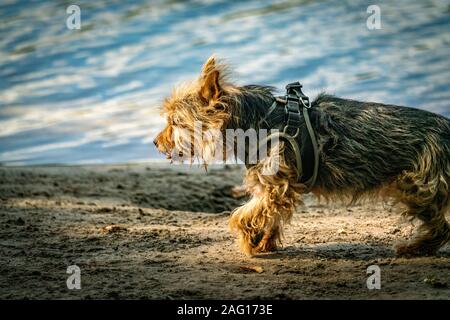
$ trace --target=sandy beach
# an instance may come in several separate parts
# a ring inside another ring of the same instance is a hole
[[[206,174],[203,169],[161,164],[136,164],[132,165],[86,166],[0,167],[0,299],[278,299],[450,299],[450,246],[443,248],[436,257],[396,258],[392,246],[394,242],[411,236],[413,228],[410,222],[402,220],[396,209],[388,204],[361,204],[349,207],[336,204],[319,204],[310,196],[305,196],[305,206],[300,206],[285,233],[284,247],[280,251],[250,258],[239,253],[233,237],[228,231],[228,218],[230,211],[244,201],[231,197],[231,187],[241,184],[243,168],[238,166],[213,167]],[[381,268],[381,290],[369,290],[366,285],[367,269],[372,264]],[[81,270],[81,290],[68,290],[66,268],[76,264]]]

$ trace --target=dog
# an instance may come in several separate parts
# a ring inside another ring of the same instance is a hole
[[[281,246],[284,226],[289,222],[304,193],[309,192],[320,198],[354,202],[367,196],[393,200],[404,205],[403,214],[412,219],[418,219],[422,222],[411,240],[398,243],[395,247],[397,255],[410,256],[433,255],[450,240],[450,227],[444,216],[449,209],[450,189],[450,120],[446,117],[422,110],[399,106],[345,99],[321,93],[310,105],[307,111],[315,137],[318,158],[314,160],[311,156],[312,149],[304,146],[305,138],[296,137],[302,158],[317,162],[317,175],[313,185],[307,187],[301,178],[304,174],[297,164],[294,149],[290,143],[280,142],[278,149],[270,148],[268,156],[254,164],[248,164],[244,181],[250,199],[231,213],[230,228],[236,233],[241,251],[248,255],[273,251]],[[175,88],[171,96],[164,100],[161,113],[167,120],[167,125],[153,141],[159,151],[173,159],[175,149],[181,155],[185,152],[194,154],[197,148],[205,154],[214,153],[215,146],[214,139],[186,148],[186,142],[191,139],[196,120],[202,122],[202,130],[253,129],[260,130],[265,126],[261,124],[276,99],[272,87],[255,85],[239,86],[231,83],[227,67],[213,55],[205,63],[198,79]],[[278,170],[272,174],[263,174],[263,170],[276,158],[278,159]],[[298,126],[303,135],[306,124],[303,120]]]

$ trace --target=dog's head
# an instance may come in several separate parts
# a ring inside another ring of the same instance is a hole
[[[225,129],[230,118],[230,105],[226,101],[232,91],[234,90],[232,86],[227,84],[225,80],[225,69],[224,65],[217,63],[216,59],[213,55],[205,63],[200,74],[199,78],[191,82],[183,84],[175,88],[170,96],[165,99],[163,103],[162,112],[163,117],[165,117],[167,122],[165,127],[157,136],[154,142],[159,151],[163,153],[170,159],[184,159],[196,157],[205,161],[208,156],[207,154],[213,152],[214,138],[198,140],[194,135],[200,134],[206,131],[212,132],[215,130],[222,131]]]

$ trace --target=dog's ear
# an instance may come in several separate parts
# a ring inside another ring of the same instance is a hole
[[[202,69],[199,81],[200,86],[199,95],[207,102],[208,102],[214,99],[218,99],[222,93],[220,81],[221,76],[220,71],[216,63],[216,58],[212,55],[205,63]]]

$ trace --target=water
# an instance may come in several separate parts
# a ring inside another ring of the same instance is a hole
[[[237,84],[272,84],[282,90],[287,83],[300,79],[306,93],[313,96],[323,90],[343,97],[411,106],[450,116],[450,1],[376,1],[381,8],[382,30],[368,30],[366,25],[368,1],[355,0],[315,1],[152,1],[135,1],[131,4],[115,1],[76,1],[81,9],[82,30],[69,30],[66,26],[66,8],[73,2],[59,1],[1,1],[0,6],[0,163],[7,165],[64,163],[69,164],[122,162],[161,159],[151,142],[164,123],[157,109],[162,99],[176,83],[196,77],[204,60],[212,53],[224,58],[232,65]]]

